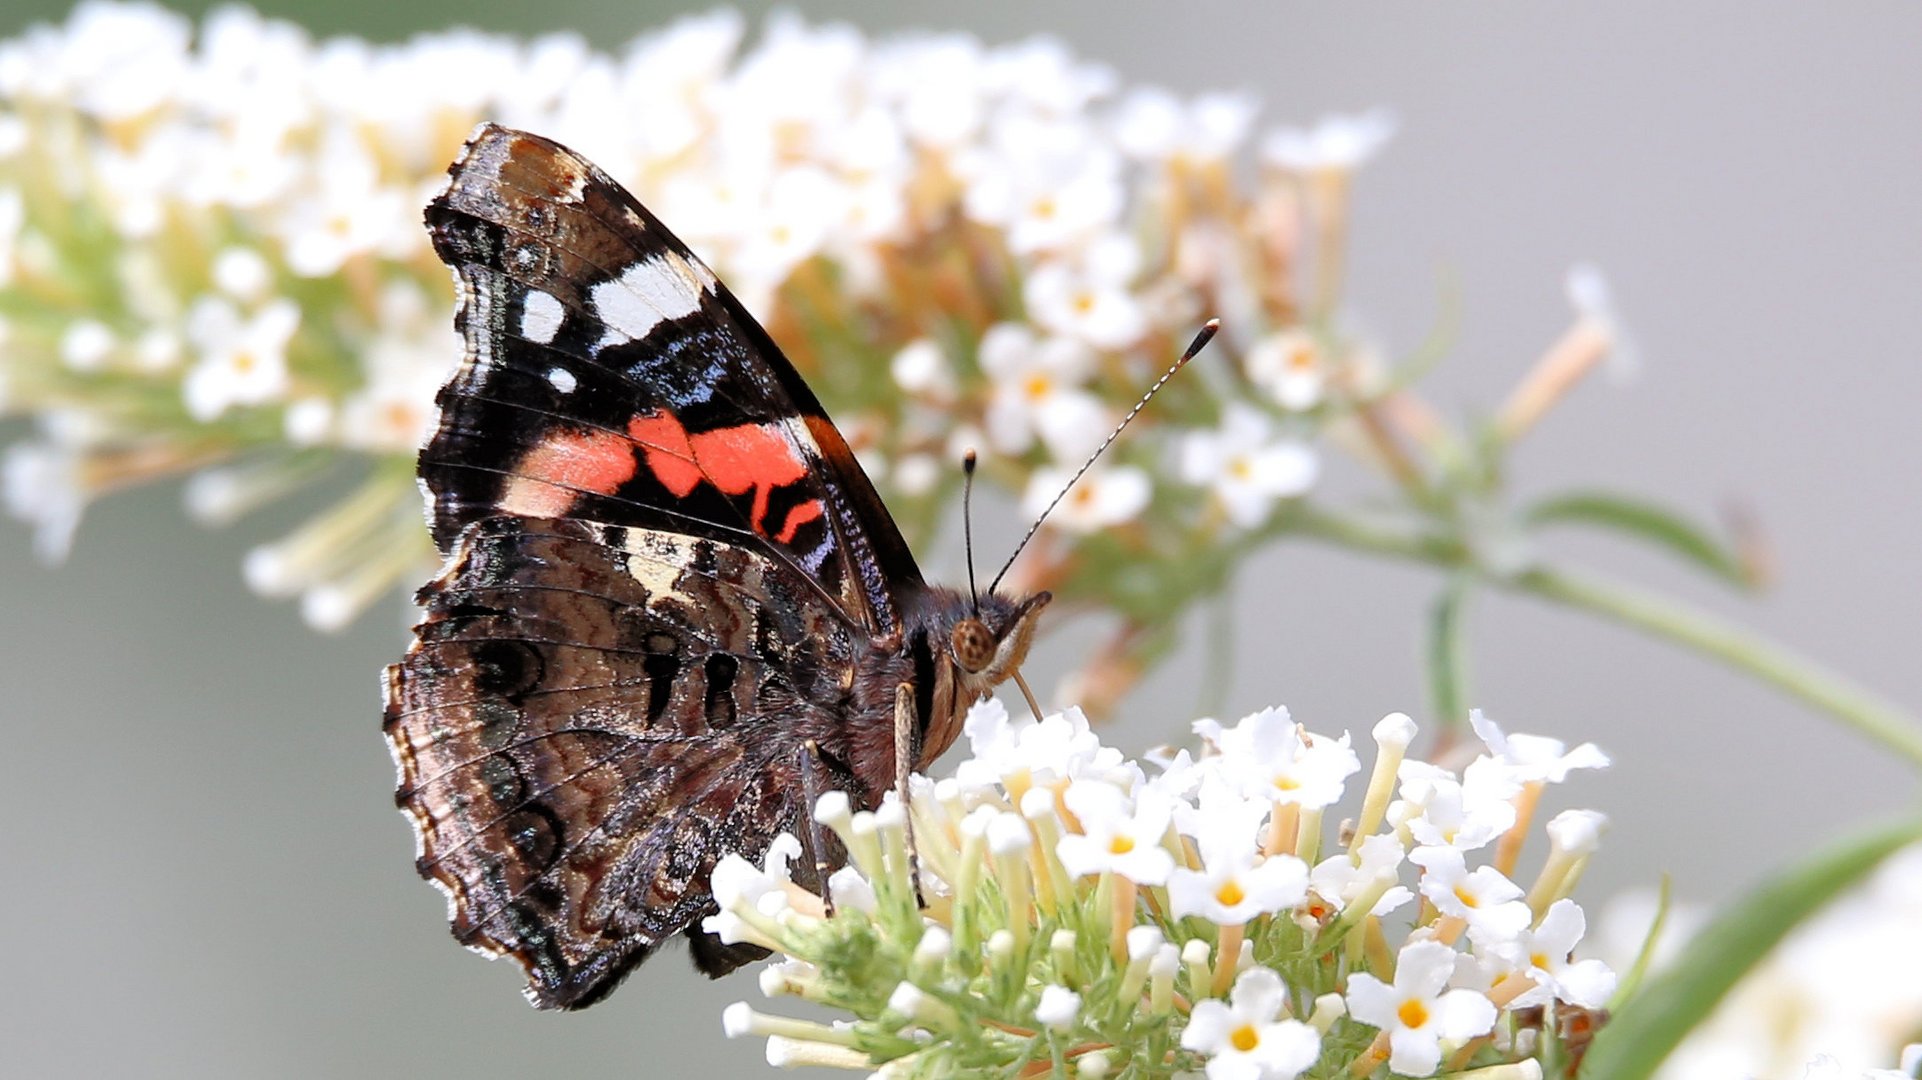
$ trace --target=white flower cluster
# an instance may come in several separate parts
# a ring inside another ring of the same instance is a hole
[[[1066,533],[1098,531],[1165,509],[1168,518],[1253,528],[1316,482],[1311,420],[1346,353],[1321,309],[1312,334],[1292,283],[1309,179],[1358,166],[1388,135],[1384,115],[1255,137],[1252,100],[1132,88],[1045,38],[995,48],[955,33],[871,41],[851,28],[773,16],[749,47],[742,17],[727,11],[682,20],[608,55],[570,33],[523,41],[457,30],[387,47],[347,38],[322,40],[241,7],[220,7],[199,27],[153,4],[86,0],[62,26],[37,26],[0,49],[0,406],[42,419],[42,438],[11,450],[4,473],[7,506],[37,526],[42,554],[62,554],[88,501],[125,484],[214,467],[189,493],[200,517],[226,521],[310,478],[314,447],[405,460],[431,424],[433,391],[460,354],[449,320],[450,284],[428,248],[419,212],[465,134],[483,118],[538,131],[577,148],[628,185],[723,275],[810,375],[887,492],[912,499],[958,481],[959,449],[979,442],[997,455],[986,475],[1042,503],[1207,314],[1223,315],[1236,383],[1226,418],[1205,393],[1091,475],[1052,523]],[[309,594],[308,615],[337,624],[399,575],[406,560],[329,557],[302,564],[267,555],[266,591]],[[362,551],[421,553],[403,514],[370,513],[319,527]],[[412,497],[398,472],[374,480],[396,507]],[[1236,158],[1261,157],[1260,184],[1247,191]]]
[[[1037,1064],[1072,1062],[1075,1075],[1161,1075],[1202,1068],[1212,1080],[1330,1075],[1339,1067],[1367,1076],[1382,1064],[1407,1077],[1474,1068],[1478,1077],[1539,1077],[1543,1034],[1523,1019],[1532,1005],[1605,1006],[1616,978],[1599,960],[1573,958],[1586,926],[1571,893],[1600,839],[1602,815],[1569,810],[1548,821],[1549,850],[1529,889],[1510,878],[1544,787],[1608,761],[1596,748],[1504,733],[1476,714],[1486,751],[1460,773],[1405,757],[1416,727],[1399,713],[1375,726],[1375,760],[1360,810],[1336,851],[1324,852],[1324,819],[1362,764],[1346,738],[1311,734],[1274,708],[1229,725],[1197,721],[1204,752],[1166,754],[1149,770],[1102,745],[1077,711],[1019,722],[988,701],[965,721],[973,755],[939,783],[915,778],[909,815],[892,799],[876,812],[851,813],[845,795],[826,795],[815,816],[843,842],[852,859],[827,882],[833,910],[791,878],[788,863],[803,845],[784,835],[761,868],[730,855],[712,875],[720,912],[707,925],[729,942],[751,942],[786,954],[761,980],[769,995],[796,995],[854,1012],[855,1022],[822,1025],[732,1006],[727,1031],[769,1037],[770,1061],[882,1068],[878,1076],[942,1075],[991,1066],[1024,1076]],[[908,874],[909,819],[920,877]]]

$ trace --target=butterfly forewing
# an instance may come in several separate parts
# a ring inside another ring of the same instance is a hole
[[[798,374],[705,266],[620,186],[573,152],[536,136],[489,126],[476,133],[426,217],[437,251],[459,277],[466,360],[440,395],[441,425],[421,456],[421,475],[433,497],[432,526],[444,552],[468,522],[506,512],[538,517],[571,516],[685,532],[766,550],[820,586],[826,599],[857,625],[881,635],[900,627],[894,590],[921,579],[904,543],[864,474]]]

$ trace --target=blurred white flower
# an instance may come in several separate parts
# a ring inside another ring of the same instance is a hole
[[[1196,164],[1225,161],[1242,149],[1259,108],[1255,99],[1243,94],[1207,93],[1186,102],[1160,87],[1145,87],[1129,92],[1118,105],[1112,124],[1116,143],[1130,156],[1151,161],[1183,161]]]
[[[1320,471],[1317,454],[1308,444],[1295,440],[1273,438],[1273,426],[1261,411],[1238,402],[1230,403],[1218,429],[1192,432],[1183,438],[1180,473],[1187,482],[1208,487],[1236,525],[1247,529],[1264,522],[1278,500],[1300,496],[1312,488]]]
[[[186,334],[199,358],[187,374],[183,387],[187,410],[196,419],[209,422],[235,406],[257,405],[277,401],[291,387],[286,361],[286,349],[300,323],[300,310],[293,301],[282,298],[268,303],[252,315],[243,315],[230,301],[210,295],[197,302],[188,317]]]
[[[1051,526],[1069,533],[1086,533],[1125,523],[1138,517],[1150,502],[1152,487],[1148,474],[1144,470],[1130,466],[1097,467],[1085,473],[1054,510],[1048,521]],[[1037,515],[1044,511],[1072,474],[1067,469],[1047,467],[1036,470],[1031,476],[1021,504],[1025,513]]]
[[[1284,127],[1271,132],[1261,143],[1261,156],[1265,163],[1297,173],[1353,170],[1374,157],[1393,135],[1399,124],[1391,110],[1378,107],[1359,114],[1323,116],[1313,127],[1305,129]]]
[[[22,443],[7,447],[0,462],[0,495],[4,496],[9,513],[32,526],[35,553],[43,562],[61,562],[71,549],[73,537],[88,502],[79,459],[71,450],[45,443]]]
[[[1005,455],[1025,452],[1038,435],[1056,460],[1074,460],[1090,452],[1112,426],[1106,407],[1083,385],[1094,370],[1094,357],[1082,343],[1066,337],[1037,338],[1024,324],[1002,323],[990,328],[982,338],[977,360],[992,383],[984,422],[994,448]]]
[[[1293,411],[1311,410],[1323,400],[1329,368],[1321,354],[1320,345],[1312,334],[1302,328],[1292,328],[1262,337],[1249,350],[1244,362],[1249,378],[1283,408]]]
[[[1129,288],[1139,267],[1139,251],[1133,240],[1121,234],[1092,243],[1075,258],[1041,263],[1028,275],[1023,290],[1030,317],[1043,328],[1079,339],[1098,349],[1113,350],[1133,345],[1147,329],[1147,318]]]

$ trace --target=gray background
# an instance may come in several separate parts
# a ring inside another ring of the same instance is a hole
[[[997,42],[1045,29],[1135,81],[1258,90],[1281,121],[1384,103],[1399,109],[1404,131],[1359,183],[1351,301],[1393,348],[1410,348],[1431,322],[1441,273],[1460,283],[1464,331],[1432,391],[1450,409],[1495,402],[1567,319],[1559,282],[1572,260],[1595,259],[1609,271],[1648,363],[1631,390],[1588,386],[1525,446],[1515,479],[1525,492],[1596,481],[1703,508],[1741,497],[1762,515],[1779,556],[1782,584],[1759,602],[1726,597],[1642,553],[1596,542],[1566,551],[1735,615],[1911,704],[1922,704],[1918,641],[1918,311],[1922,309],[1922,8],[1899,3],[1724,3],[1393,5],[819,4],[807,10],[870,27],[962,27]],[[463,953],[445,935],[440,897],[412,875],[409,830],[390,806],[391,769],[377,729],[377,672],[404,643],[398,603],[329,639],[243,590],[237,562],[276,522],[211,534],[188,525],[169,489],[110,500],[91,514],[65,567],[36,567],[21,527],[0,524],[0,693],[9,738],[0,754],[0,914],[9,948],[0,1008],[0,1070],[10,1075],[729,1075],[761,1069],[759,1044],[721,1041],[719,1008],[756,992],[750,975],[714,986],[666,956],[589,1014],[551,1017],[521,1004],[513,970]],[[1568,788],[1555,804],[1603,807],[1616,823],[1584,893],[1592,900],[1671,871],[1683,896],[1720,899],[1852,821],[1912,799],[1903,769],[1810,714],[1710,665],[1584,618],[1494,597],[1474,610],[1478,701],[1511,727],[1603,742],[1619,765]],[[1435,582],[1420,572],[1294,546],[1247,567],[1229,712],[1280,701],[1316,727],[1367,729],[1384,710],[1420,708],[1419,626]],[[434,2],[396,13],[383,4],[267,5],[320,29],[387,37],[462,20],[516,32],[573,25],[611,47],[673,6]],[[1155,678],[1110,736],[1133,750],[1178,729],[1191,714],[1203,665],[1193,653]],[[0,13],[0,32],[61,11],[63,4],[16,0]],[[953,578],[953,557],[936,555],[929,576]]]

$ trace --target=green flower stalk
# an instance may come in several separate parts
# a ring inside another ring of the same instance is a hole
[[[982,704],[966,721],[973,753],[948,780],[912,779],[908,809],[892,798],[875,812],[852,812],[844,794],[823,795],[814,817],[850,856],[821,886],[807,866],[804,841],[784,834],[759,868],[730,855],[712,875],[720,912],[705,925],[730,943],[748,942],[784,954],[762,972],[763,993],[824,1007],[848,1019],[805,1020],[736,1003],[722,1017],[728,1036],[766,1038],[770,1063],[825,1065],[891,1077],[975,1075],[1164,1077],[1204,1070],[1209,1077],[1460,1076],[1539,1079],[1565,1055],[1534,1007],[1558,1001],[1598,1009],[1614,990],[1614,976],[1598,961],[1572,958],[1585,927],[1567,868],[1571,850],[1592,851],[1601,815],[1568,811],[1549,825],[1552,848],[1536,887],[1546,903],[1537,911],[1503,872],[1467,860],[1531,828],[1516,810],[1522,790],[1607,761],[1598,750],[1503,733],[1478,717],[1489,750],[1460,774],[1404,758],[1411,723],[1398,713],[1377,726],[1377,756],[1403,765],[1374,771],[1363,803],[1387,807],[1381,829],[1316,863],[1320,828],[1300,829],[1342,799],[1345,779],[1361,767],[1347,740],[1310,734],[1271,709],[1229,727],[1198,721],[1204,752],[1169,756],[1152,773],[1099,743],[1078,711],[1015,723],[997,703]],[[1406,867],[1419,868],[1413,891],[1402,883]]]

